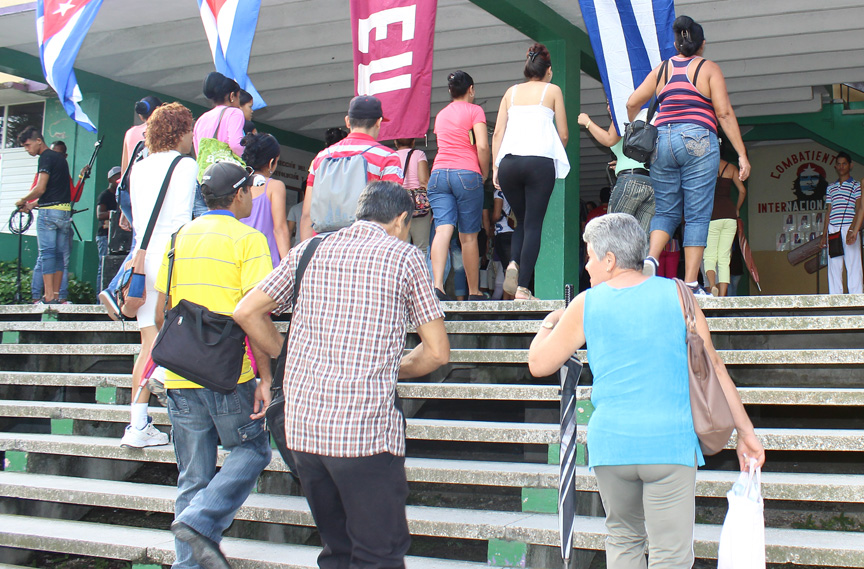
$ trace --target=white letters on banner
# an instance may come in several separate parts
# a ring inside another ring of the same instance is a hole
[[[373,74],[391,71],[411,66],[413,61],[413,52],[409,51],[398,55],[373,60],[367,65],[362,64],[358,65],[357,88],[359,94],[374,95],[411,88],[411,74],[409,73],[377,81],[370,80]],[[416,6],[412,5],[384,10],[374,13],[367,18],[358,20],[358,49],[363,53],[369,53],[369,43],[371,32],[375,30],[375,40],[379,42],[388,38],[388,25],[398,23],[402,24],[402,42],[414,39],[416,20]]]

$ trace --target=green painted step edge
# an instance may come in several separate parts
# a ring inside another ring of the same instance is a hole
[[[5,453],[4,470],[10,472],[27,472],[27,463],[28,453],[19,451],[6,451]]]
[[[594,410],[593,405],[590,400],[581,400],[577,402],[576,411],[576,421],[578,425],[587,425]]]
[[[130,569],[162,569],[163,565],[151,564],[133,564]]]
[[[73,419],[51,419],[51,435],[69,435],[73,434],[73,426],[74,422]]]
[[[548,447],[547,464],[560,464],[560,444],[550,444]]]
[[[41,321],[44,322],[54,322],[58,321],[58,313],[54,312],[44,312],[41,316]]]
[[[526,543],[493,539],[488,541],[488,549],[487,560],[489,565],[497,567],[526,567],[528,546]]]
[[[97,387],[96,389],[95,398],[97,403],[106,404],[116,404],[117,400],[117,387],[104,386],[102,387]]]
[[[3,331],[2,334],[2,344],[16,344],[20,343],[20,331]]]
[[[558,510],[558,490],[553,488],[522,488],[522,512],[556,514]]]

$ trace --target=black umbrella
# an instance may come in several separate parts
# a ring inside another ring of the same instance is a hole
[[[561,384],[560,464],[558,512],[561,552],[564,563],[564,569],[568,567],[573,545],[573,528],[575,521],[575,480],[576,458],[576,390],[583,366],[574,353],[559,371]]]

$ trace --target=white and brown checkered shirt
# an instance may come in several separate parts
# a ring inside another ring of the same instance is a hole
[[[388,235],[381,226],[371,222],[359,221],[324,240],[318,247],[303,276],[297,305],[292,316],[284,382],[287,447],[297,451],[333,457],[363,457],[387,452],[402,457],[405,453],[404,417],[395,407],[396,386],[408,325],[418,326],[444,316],[434,291],[423,255],[416,247]],[[291,250],[285,260],[258,287],[278,303],[277,314],[290,307],[297,265],[307,244],[301,244]]]

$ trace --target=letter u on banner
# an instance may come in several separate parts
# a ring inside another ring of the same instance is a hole
[[[434,40],[434,29],[437,4],[436,0],[350,0],[355,72],[355,95],[373,95],[381,100],[385,120],[379,138],[384,139],[423,137],[428,131],[431,113],[431,88]]]

